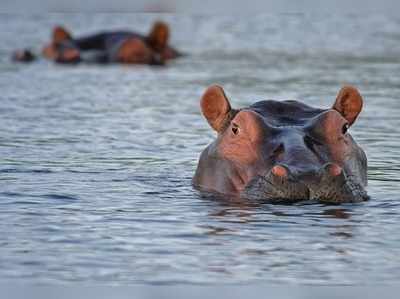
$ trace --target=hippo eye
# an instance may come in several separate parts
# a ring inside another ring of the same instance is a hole
[[[343,135],[346,134],[349,128],[349,124],[348,123],[344,124],[344,126],[342,128],[342,133]]]
[[[232,126],[232,131],[234,135],[237,135],[239,132],[239,126],[237,124],[233,123]]]

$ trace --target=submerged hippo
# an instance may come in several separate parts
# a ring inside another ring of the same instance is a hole
[[[173,48],[168,43],[170,34],[168,25],[162,22],[156,22],[150,32],[148,36],[141,35],[137,33],[128,31],[117,31],[103,32],[87,36],[74,38],[65,28],[58,26],[53,29],[52,40],[49,44],[44,47],[42,53],[44,57],[59,63],[76,63],[80,62],[105,63],[144,64],[157,65],[163,65],[166,61],[182,56],[179,52]],[[34,56],[32,52],[28,50],[16,50],[13,55],[13,61],[29,62],[33,60]]]
[[[351,86],[346,86],[341,89],[332,108],[328,109],[314,108],[297,101],[261,101],[243,109],[233,109],[222,88],[218,86],[210,86],[201,99],[201,111],[210,125],[218,134],[217,138],[202,152],[193,181],[194,186],[200,190],[209,191],[251,199],[262,200],[291,202],[303,200],[314,200],[333,203],[359,202],[369,199],[365,190],[367,183],[367,159],[365,153],[356,143],[348,131],[355,121],[363,106],[363,100],[357,89]]]

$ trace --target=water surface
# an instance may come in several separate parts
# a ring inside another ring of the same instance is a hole
[[[68,14],[64,15],[0,15],[0,281],[60,283],[76,282],[110,284],[208,284],[262,282],[335,285],[342,284],[357,285],[398,282],[400,278],[400,207],[399,200],[400,164],[400,19],[391,17],[272,15],[249,17],[208,17],[98,14]],[[367,153],[369,160],[369,202],[336,206],[317,204],[273,205],[233,201],[201,196],[190,184],[200,152],[215,136],[199,113],[199,98],[207,86],[214,83],[223,85],[236,108],[263,99],[297,99],[319,107],[331,107],[342,84],[355,84],[364,96],[365,108],[351,132]],[[161,18],[171,23],[173,44],[191,55],[164,68],[84,65],[74,67],[58,66],[45,61],[27,65],[12,64],[8,57],[12,49],[31,46],[37,51],[48,38],[53,24],[65,24],[76,35],[103,29],[134,28],[141,32],[147,32],[152,21]]]

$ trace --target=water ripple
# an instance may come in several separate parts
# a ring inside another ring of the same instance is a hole
[[[6,56],[14,49],[34,45],[37,49],[48,37],[51,25],[64,23],[76,34],[102,29],[132,27],[146,33],[155,15],[58,14],[54,15],[18,16],[0,18],[1,33],[0,58],[0,126],[2,130],[0,138],[0,250],[1,260],[0,281],[11,280],[58,283],[76,282],[114,284],[170,284],[183,283],[198,284],[266,282],[335,285],[375,284],[381,282],[396,283],[400,280],[398,248],[400,244],[399,229],[400,134],[399,101],[400,96],[399,21],[388,17],[350,18],[343,16],[309,17],[305,15],[200,17],[162,15],[173,27],[172,38],[174,43],[190,55],[164,68],[81,65],[69,68],[42,61],[31,65],[11,64]],[[350,83],[359,86],[365,100],[364,110],[351,132],[369,156],[369,192],[372,199],[366,203],[335,206],[316,203],[300,203],[293,205],[273,205],[201,194],[191,188],[191,180],[200,152],[215,136],[199,113],[199,99],[206,86],[214,83],[223,84],[235,108],[260,99],[299,99],[316,106],[331,107],[340,85]]]

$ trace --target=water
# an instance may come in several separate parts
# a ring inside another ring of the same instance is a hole
[[[278,15],[249,17],[207,17],[136,15],[67,14],[63,15],[0,15],[0,232],[0,281],[51,283],[81,282],[123,285],[135,283],[154,284],[208,284],[261,282],[336,285],[341,284],[358,285],[398,282],[400,277],[400,219],[399,215],[400,147],[400,18],[384,17]],[[256,204],[203,197],[190,185],[200,151],[213,139],[214,134],[199,113],[199,98],[207,86],[214,83],[223,85],[236,108],[263,99],[300,99],[311,105],[326,107],[331,106],[341,85],[348,83],[356,85],[364,96],[365,108],[351,132],[367,153],[369,160],[369,202],[336,206],[317,204],[278,205]],[[164,68],[83,65],[75,67],[59,66],[43,61],[28,65],[16,65],[9,61],[10,50],[33,45],[36,50],[47,40],[52,24],[65,24],[75,33],[85,33],[107,28],[132,28],[146,33],[152,21],[160,18],[171,23],[174,45],[191,55]]]

